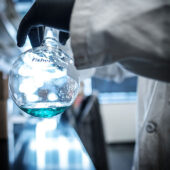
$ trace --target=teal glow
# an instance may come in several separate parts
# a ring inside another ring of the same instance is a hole
[[[64,107],[48,108],[27,108],[22,106],[19,108],[28,114],[36,117],[45,118],[49,118],[55,116],[64,112],[68,107]]]

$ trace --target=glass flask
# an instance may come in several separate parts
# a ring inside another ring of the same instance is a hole
[[[79,87],[79,79],[77,71],[74,65],[73,58],[67,55],[61,48],[60,44],[55,38],[49,37],[44,40],[43,44],[39,47],[31,49],[22,54],[14,63],[10,72],[9,79],[9,88],[12,98],[19,108],[30,115],[43,118],[48,118],[59,114],[64,112],[74,101],[78,93]]]

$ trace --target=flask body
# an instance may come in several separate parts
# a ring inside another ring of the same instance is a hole
[[[77,72],[72,59],[57,46],[50,46],[46,43],[41,46],[37,48],[29,50],[21,55],[14,63],[10,72],[9,81],[9,87],[12,98],[19,108],[25,112],[33,116],[40,117],[51,117],[61,113],[73,103],[78,93],[79,87],[79,80]]]

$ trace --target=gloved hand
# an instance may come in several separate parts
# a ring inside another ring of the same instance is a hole
[[[60,30],[59,39],[61,43],[65,44],[65,43],[69,36],[69,29],[70,21],[72,10],[74,3],[75,0],[36,0],[30,9],[24,17],[21,22],[18,30],[17,37],[17,44],[20,48],[24,45],[27,35],[29,35],[29,38],[33,47],[36,47],[40,45],[43,39],[44,30],[44,26],[52,27]]]

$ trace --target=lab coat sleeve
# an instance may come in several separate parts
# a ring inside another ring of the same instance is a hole
[[[97,78],[99,78],[110,81],[113,81],[117,83],[122,83],[126,78],[130,78],[135,76],[135,74],[124,69],[120,64],[116,62],[116,63],[111,64],[99,67],[97,67],[95,72],[93,76]]]
[[[100,66],[112,63],[117,61],[123,65],[127,69],[135,73],[152,78],[170,82],[170,31],[170,6],[169,8],[170,0],[161,1],[161,0],[119,0],[76,0],[73,10],[70,27],[72,49],[74,54],[75,64],[78,69],[82,69],[87,68]]]

